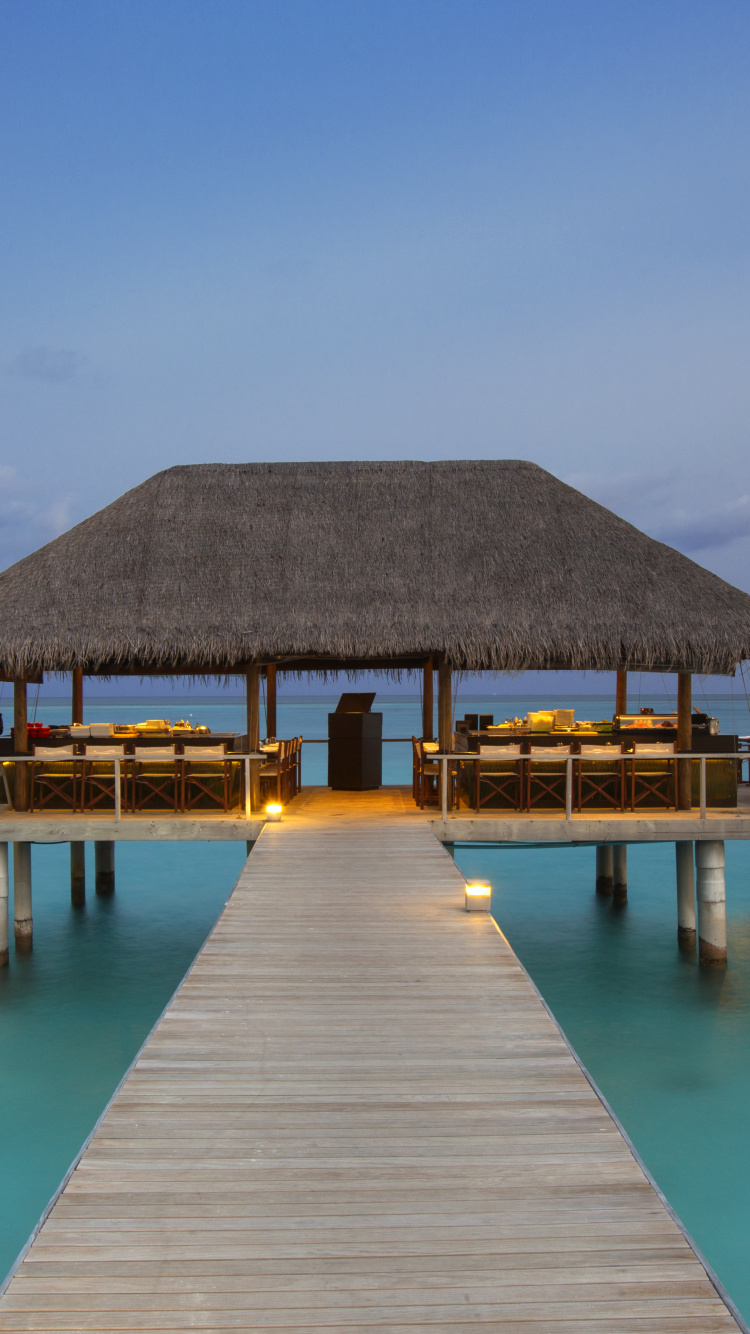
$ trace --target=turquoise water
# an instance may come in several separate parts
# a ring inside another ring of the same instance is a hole
[[[230,893],[247,855],[244,844],[117,844],[115,896],[98,899],[93,892],[93,848],[88,848],[86,909],[70,909],[69,844],[32,848],[34,948],[30,956],[11,955],[11,966],[0,970],[0,1273],[6,1274],[57,1186],[202,943]]]
[[[747,1318],[750,1314],[750,885],[750,845],[726,844],[730,966],[725,975],[701,970],[676,949],[674,849],[671,844],[629,849],[629,905],[618,911],[593,893],[593,848],[456,848],[460,869],[492,879],[494,914],[586,1065],[618,1114],[652,1173]],[[13,958],[0,980],[0,1272],[7,1271],[55,1188],[220,911],[244,861],[244,844],[120,845],[117,850],[117,892],[112,900],[95,899],[91,866],[86,910],[70,909],[68,845],[33,849],[35,948],[31,958]],[[172,696],[167,700],[104,702],[87,706],[86,721],[192,716],[215,730],[243,730],[245,706],[237,699],[191,701]],[[278,734],[323,738],[330,700],[280,698]],[[516,698],[458,697],[458,711],[494,711],[496,720],[534,707],[565,706],[567,699],[520,696]],[[418,699],[383,698],[384,736],[408,736],[421,729]],[[411,753],[408,741],[384,749],[384,782],[411,782]],[[710,698],[725,730],[750,733],[745,701]],[[326,747],[309,745],[303,754],[303,782],[325,782]],[[579,717],[611,714],[611,702],[601,697],[573,700]],[[36,711],[41,721],[65,720],[67,706],[47,702]],[[640,701],[662,710],[666,696],[658,691]]]
[[[746,1318],[750,1318],[750,864],[750,845],[726,842],[729,966],[726,973],[703,969],[677,950],[674,844],[632,846],[628,849],[629,901],[621,910],[594,894],[595,848],[506,849],[456,846],[456,861],[463,873],[488,878],[493,886],[492,911],[498,924],[534,980],[568,1038],[622,1122],[655,1179]]]

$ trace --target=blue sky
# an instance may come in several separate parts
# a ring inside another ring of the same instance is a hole
[[[533,460],[750,591],[749,362],[750,5],[744,2],[460,0],[0,0],[0,566],[16,559],[159,469],[177,462],[333,458],[525,457]]]

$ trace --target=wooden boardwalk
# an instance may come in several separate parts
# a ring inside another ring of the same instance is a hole
[[[463,912],[462,878],[427,826],[394,794],[364,805],[299,803],[298,813],[264,831],[216,928],[114,1101],[0,1303],[0,1331],[71,1330],[423,1331],[488,1329],[531,1334],[583,1331],[730,1331],[738,1327],[577,1064],[490,917]]]

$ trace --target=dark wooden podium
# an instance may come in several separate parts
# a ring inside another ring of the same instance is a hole
[[[362,790],[378,788],[382,785],[382,714],[369,712],[375,697],[373,693],[346,693],[342,695],[335,712],[328,715],[328,786],[335,790]]]

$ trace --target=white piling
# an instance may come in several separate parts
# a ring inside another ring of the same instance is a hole
[[[613,849],[611,844],[596,846],[596,893],[610,896],[613,892]]]
[[[15,842],[13,862],[14,866],[14,924],[15,946],[18,953],[31,952],[33,939],[31,855],[31,844],[27,842]]]
[[[9,965],[9,881],[8,848],[7,842],[0,842],[0,967]]]
[[[113,841],[95,841],[95,891],[98,896],[110,896],[115,890],[115,845]]]
[[[699,955],[701,962],[721,966],[727,963],[725,864],[725,850],[723,840],[696,841],[695,847],[698,937]]]
[[[627,844],[615,844],[613,848],[613,894],[615,903],[623,904],[627,902]]]
[[[696,942],[696,919],[695,896],[694,859],[693,843],[689,841],[679,841],[675,843],[676,860],[678,941],[679,946],[687,950],[694,951]]]

